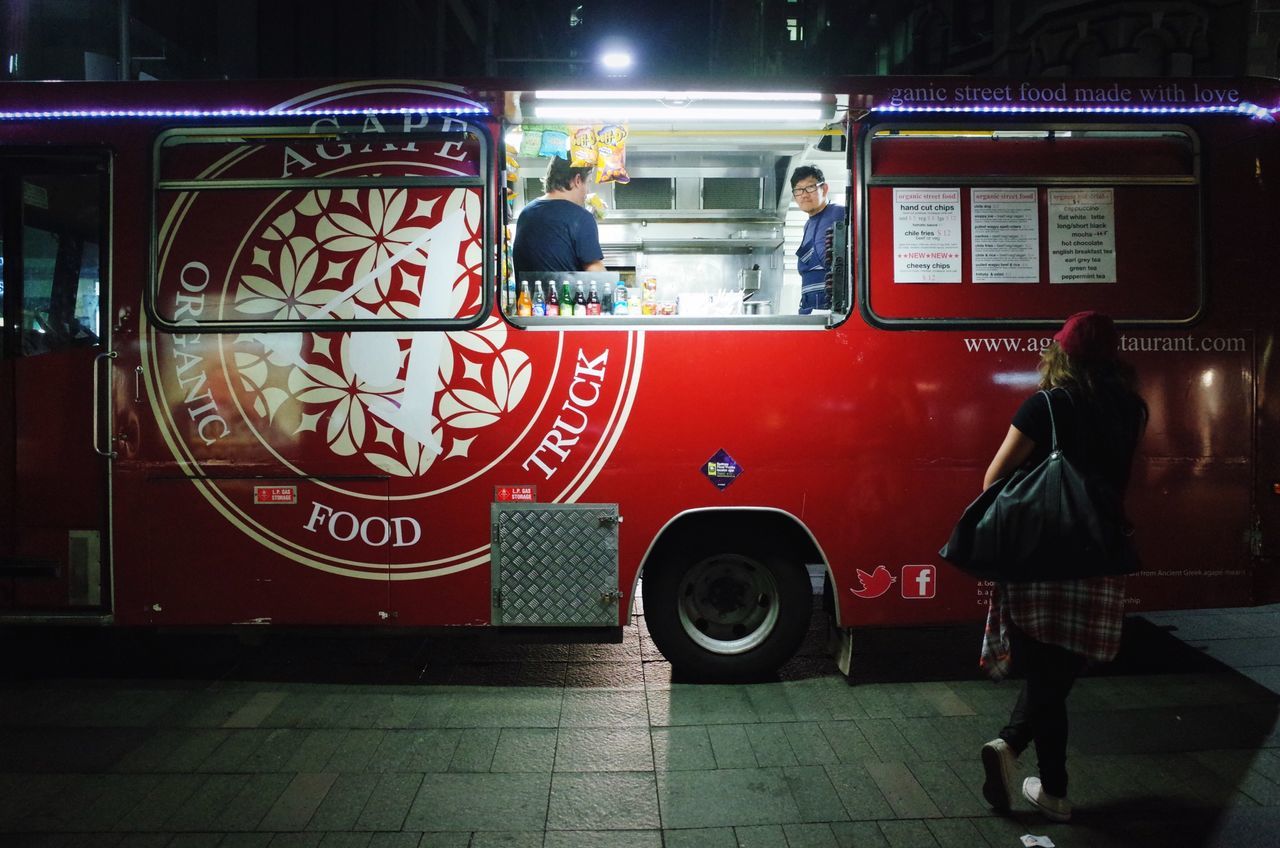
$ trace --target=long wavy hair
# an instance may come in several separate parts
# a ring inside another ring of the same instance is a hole
[[[1118,358],[1094,360],[1071,357],[1054,340],[1042,352],[1038,367],[1041,389],[1064,388],[1089,408],[1093,418],[1106,438],[1119,439],[1119,444],[1134,445],[1145,429],[1149,414],[1147,405],[1138,393],[1136,373],[1130,364]]]

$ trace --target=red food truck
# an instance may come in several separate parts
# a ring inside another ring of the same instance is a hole
[[[977,619],[987,590],[936,555],[1024,397],[1036,387],[1038,353],[1065,316],[1089,308],[1114,315],[1152,413],[1129,496],[1145,568],[1129,582],[1131,609],[1248,605],[1276,599],[1280,564],[1280,365],[1274,247],[1280,240],[1280,88],[1274,80],[995,80],[841,78],[782,89],[529,89],[416,81],[6,84],[0,91],[0,235],[3,239],[3,356],[0,367],[0,620],[141,626],[618,627],[628,622],[640,578],[648,628],[673,664],[705,678],[770,671],[793,654],[810,621],[814,578],[823,574],[843,637],[860,625],[916,625]],[[591,165],[604,272],[513,269],[510,243],[551,155]],[[796,255],[806,215],[792,201],[790,175],[817,167],[841,213],[830,238],[830,308],[801,314]],[[591,315],[572,312],[578,289],[597,292]]]

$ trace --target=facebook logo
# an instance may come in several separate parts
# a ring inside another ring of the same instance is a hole
[[[902,597],[910,599],[934,598],[936,588],[936,571],[934,565],[904,565],[901,570],[900,584]]]

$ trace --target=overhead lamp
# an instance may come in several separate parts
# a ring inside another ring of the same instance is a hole
[[[628,51],[617,49],[613,49],[602,53],[599,60],[602,66],[607,70],[617,72],[624,71],[632,67],[634,61],[632,56]]]

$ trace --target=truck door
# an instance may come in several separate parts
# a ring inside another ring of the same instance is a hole
[[[107,517],[109,459],[98,452],[108,452],[108,429],[98,414],[102,400],[94,392],[107,384],[98,380],[95,369],[106,369],[108,296],[106,239],[108,166],[106,154],[12,155],[0,150],[0,315],[4,324],[0,357],[0,614],[97,613],[109,608]]]

